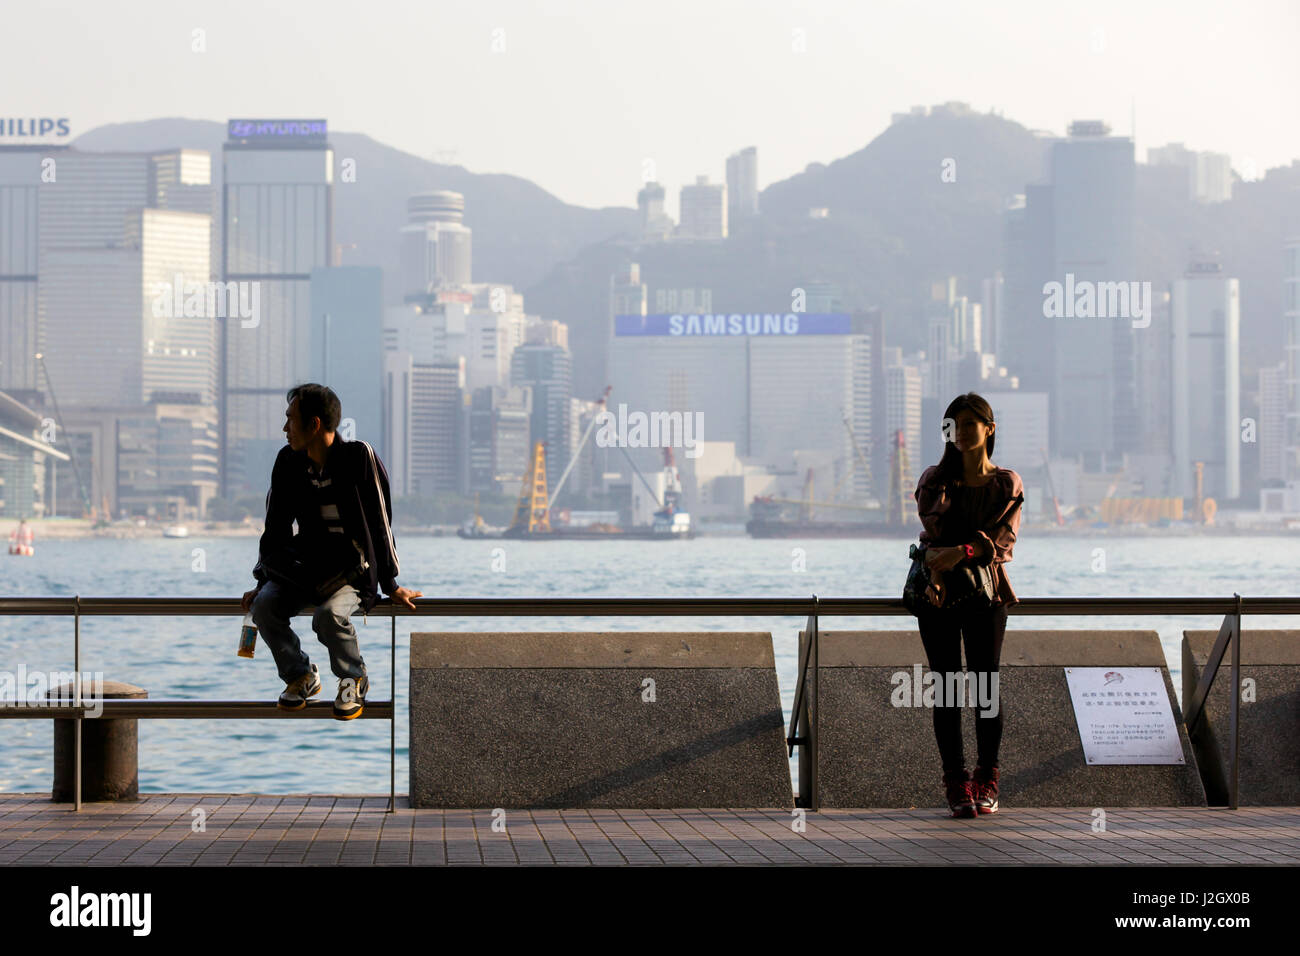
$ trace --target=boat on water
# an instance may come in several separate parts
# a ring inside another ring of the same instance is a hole
[[[545,444],[539,441],[535,445],[531,463],[522,483],[514,517],[509,527],[499,533],[489,531],[476,510],[475,516],[457,531],[461,538],[497,538],[543,540],[686,540],[696,537],[691,516],[682,506],[682,487],[671,448],[664,448],[664,489],[661,505],[653,514],[651,524],[626,528],[618,525],[618,512],[577,512],[552,507],[598,418],[593,419],[559,481],[553,495],[547,492]],[[629,457],[628,464],[658,503],[659,496]]]
[[[31,528],[24,519],[14,530],[9,537],[8,554],[15,556],[34,556],[33,533]]]
[[[173,525],[165,527],[162,535],[167,538],[184,538],[189,536],[189,532],[187,526],[183,525]]]

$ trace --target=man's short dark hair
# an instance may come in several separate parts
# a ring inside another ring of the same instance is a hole
[[[287,402],[292,403],[296,398],[299,403],[299,414],[301,425],[308,426],[312,417],[319,417],[324,431],[329,432],[337,431],[341,416],[341,403],[335,392],[329,387],[314,383],[309,383],[293,387],[287,394]]]

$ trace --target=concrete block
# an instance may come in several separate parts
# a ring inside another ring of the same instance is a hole
[[[1240,756],[1238,774],[1238,806],[1300,806],[1300,630],[1243,630],[1241,635],[1240,678],[1252,682],[1253,702],[1242,701],[1239,713]],[[1193,727],[1192,739],[1209,801],[1216,805],[1227,805],[1231,752],[1230,727],[1231,647],[1227,649],[1209,694],[1204,721]],[[1190,701],[1217,636],[1217,631],[1184,630],[1182,657],[1183,700]]]
[[[1000,802],[1003,806],[1113,807],[1118,806],[1205,806],[1206,800],[1156,631],[1128,630],[1082,631],[1006,630],[999,672],[999,704],[1005,726],[999,754]],[[819,804],[823,807],[946,807],[941,764],[933,729],[933,707],[894,707],[894,673],[930,669],[918,630],[890,631],[821,631],[819,659]],[[1183,748],[1185,765],[1089,766],[1085,760],[1065,674],[1066,666],[1160,667]],[[967,769],[976,765],[975,708],[963,708],[962,726]],[[812,791],[806,748],[799,748],[800,795]]]
[[[793,800],[771,636],[767,633],[692,632],[484,633],[412,633],[410,675],[410,795],[413,807],[572,808],[793,807]]]

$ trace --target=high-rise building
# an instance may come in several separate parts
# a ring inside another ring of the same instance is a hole
[[[726,163],[726,184],[728,200],[728,215],[732,222],[742,218],[757,215],[758,211],[757,156],[756,147],[750,146],[728,157]]]
[[[59,147],[8,147],[0,150],[0,287],[0,380],[28,390],[54,391],[68,430],[59,441],[83,450],[78,464],[97,487],[92,506],[126,507],[119,499],[119,444],[135,442],[132,422],[160,422],[159,406],[185,405],[185,417],[214,416],[216,345],[212,316],[215,301],[225,294],[211,286],[212,191],[209,155],[195,149],[156,153],[83,153]],[[161,480],[142,482],[133,507],[183,509],[196,516],[210,495],[205,474],[216,460],[201,443],[170,443],[169,474],[188,473],[165,487]],[[74,515],[85,506],[77,490],[61,502]],[[57,498],[58,484],[73,475],[52,478],[50,496]],[[41,375],[36,377],[36,352],[42,355]],[[143,494],[156,494],[156,500],[144,504]],[[175,495],[167,488],[188,488]]]
[[[864,454],[869,455],[874,440],[871,313],[683,314],[618,315],[610,361],[612,383],[611,412],[626,404],[627,413],[701,415],[703,433],[692,436],[694,441],[734,443],[737,454],[789,469],[797,452],[815,453],[846,467],[856,459],[844,422],[846,415]],[[656,469],[662,460],[659,448],[632,451],[639,467]],[[862,473],[853,483],[869,481]]]
[[[1020,378],[1022,388],[1051,392],[1054,382],[1056,320],[1044,316],[1043,286],[1054,270],[1054,229],[1051,185],[1029,184],[1024,192],[1008,201],[1003,220],[1003,273],[1005,277],[1003,313],[995,350],[1000,363]]]
[[[469,492],[512,495],[517,494],[531,461],[531,390],[527,388],[507,388],[487,387],[474,390],[468,417],[469,437]]]
[[[410,426],[409,461],[410,485],[406,493],[426,498],[438,494],[464,494],[468,485],[467,412],[465,401],[465,364],[463,358],[455,361],[423,366],[411,366],[409,417]]]
[[[60,403],[129,405],[148,402],[153,391],[193,391],[201,404],[213,405],[216,399],[214,327],[210,311],[216,297],[209,295],[211,221],[206,214],[137,207],[122,213],[116,238],[100,246],[82,245],[66,235],[60,245],[42,243],[41,311],[46,366]],[[93,178],[93,165],[79,168]]]
[[[259,313],[255,320],[220,319],[222,373],[222,494],[227,496],[256,493],[264,489],[275,457],[282,445],[286,391],[307,379],[311,349],[311,270],[331,265],[333,245],[333,154],[324,120],[230,120],[223,149],[222,238],[222,276],[228,282],[252,284],[258,292]]]
[[[401,229],[400,250],[401,259],[400,282],[403,296],[422,296],[442,288],[461,288],[471,283],[472,261],[472,230],[463,225],[464,199],[460,193],[449,191],[435,191],[411,196],[407,202],[408,224]]]
[[[181,148],[153,154],[151,158],[149,193],[152,205],[157,208],[208,215],[211,224],[209,245],[211,251],[210,276],[221,276],[221,263],[220,218],[217,190],[211,179],[211,154],[204,150]]]
[[[571,433],[572,362],[568,349],[543,345],[522,345],[513,351],[510,379],[511,387],[527,387],[532,393],[530,436],[531,443],[544,442],[546,446],[546,466],[548,487],[553,488],[566,467],[572,454]]]
[[[1174,282],[1171,290],[1173,460],[1172,494],[1188,498],[1196,494],[1195,463],[1203,463],[1203,495],[1224,500],[1240,497],[1239,332],[1239,280],[1223,276],[1218,262],[1194,262],[1183,277]]]
[[[138,411],[119,414],[117,440],[118,508],[129,514],[184,520],[200,518],[206,513],[208,501],[216,494],[218,477],[218,438],[216,412],[214,405],[192,402],[193,393],[179,392],[174,394],[158,391],[150,403]]]
[[[1300,512],[1300,235],[1284,243],[1283,296],[1282,300],[1286,373],[1286,404],[1283,471],[1288,490],[1287,510]]]
[[[1005,335],[1004,329],[1005,315],[1005,279],[1000,271],[992,277],[981,281],[981,312],[982,344],[979,350],[991,352],[1002,359],[1002,347],[1001,340]]]
[[[42,387],[35,355],[42,350],[38,302],[40,193],[49,186],[48,178],[52,171],[57,180],[58,163],[66,154],[66,147],[15,146],[0,146],[0,390],[30,390]]]
[[[1051,187],[1052,267],[1039,284],[1040,294],[1049,281],[1060,283],[1063,289],[1110,289],[1136,281],[1136,178],[1133,142],[1129,137],[1110,136],[1106,124],[1088,121],[1071,123],[1068,137],[1052,142],[1049,161]],[[1138,430],[1132,301],[1129,296],[1129,314],[1050,318],[1054,328],[1052,411],[1054,448],[1063,454],[1081,455],[1087,470],[1104,470],[1107,456],[1140,449],[1141,437]],[[1097,293],[1092,312],[1108,311],[1120,300]]]
[[[1185,170],[1187,181],[1187,197],[1203,203],[1214,203],[1230,200],[1232,193],[1232,174],[1230,157],[1226,154],[1192,151],[1180,143],[1172,143],[1162,147],[1148,149],[1147,160],[1149,165],[1177,166]]]
[[[381,387],[384,346],[383,272],[379,267],[338,266],[313,269],[311,273],[311,347],[307,376],[312,381],[328,385],[340,397],[343,419],[340,426],[346,437],[369,441],[387,462],[388,451],[382,426]]]
[[[555,320],[546,320],[535,317],[529,317],[525,330],[524,344],[546,345],[569,349],[569,329],[566,323]]]
[[[910,478],[914,486],[921,470],[922,387],[920,370],[914,366],[902,364],[901,359],[884,367],[884,388],[885,398],[883,440],[879,443],[888,447],[887,457],[892,454],[893,442],[889,439],[901,430],[908,457]],[[882,484],[877,495],[882,498],[888,492],[888,484]]]
[[[29,407],[12,395],[0,390],[0,517],[19,519],[53,514],[53,502],[46,498],[46,489],[56,487],[56,483],[46,476],[55,469],[57,462],[70,462],[70,456],[44,440],[44,411]]]
[[[1284,457],[1284,447],[1287,396],[1286,361],[1282,360],[1277,365],[1260,367],[1259,372],[1259,418],[1257,430],[1259,480],[1261,484],[1285,482]]]
[[[1043,392],[1028,392],[1015,390],[990,390],[986,396],[993,411],[996,424],[995,452],[992,459],[999,466],[1017,471],[1028,481],[1030,475],[1038,473],[1042,462],[1042,453],[1048,445],[1049,411],[1049,396]]]
[[[663,186],[656,182],[647,182],[638,192],[637,199],[641,237],[646,240],[661,241],[672,235],[675,225],[664,209],[665,199],[665,191]]]
[[[707,175],[698,175],[695,184],[681,187],[680,220],[676,233],[677,238],[703,240],[717,240],[726,238],[728,232],[726,184],[709,184]]]

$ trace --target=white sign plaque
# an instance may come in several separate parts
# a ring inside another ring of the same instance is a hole
[[[1085,758],[1089,765],[1185,764],[1182,748],[1160,667],[1067,667],[1065,672]]]

